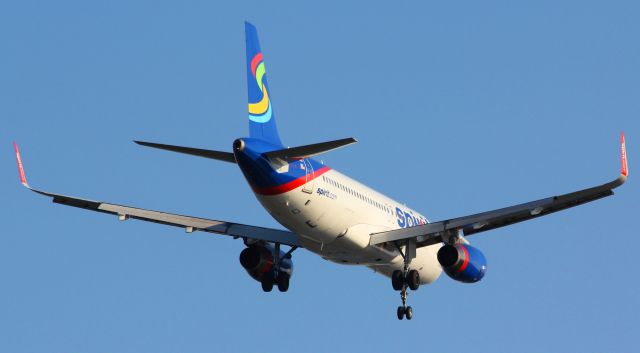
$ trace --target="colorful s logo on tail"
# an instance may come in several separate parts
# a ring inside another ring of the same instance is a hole
[[[269,100],[268,91],[266,86],[265,67],[263,60],[263,54],[260,52],[251,59],[251,71],[262,94],[262,98],[256,103],[250,103],[253,101],[252,97],[248,97],[250,102],[248,105],[249,115],[250,120],[257,123],[266,123],[271,119],[272,115],[271,105]]]

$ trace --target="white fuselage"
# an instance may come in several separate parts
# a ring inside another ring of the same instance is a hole
[[[332,169],[292,191],[277,195],[255,195],[265,208],[279,223],[300,236],[301,243],[309,250],[330,261],[342,264],[364,265],[389,277],[392,271],[403,269],[403,259],[399,251],[393,246],[384,247],[369,245],[370,233],[385,231],[427,222],[426,218],[415,211]],[[430,283],[437,279],[442,271],[436,257],[439,246],[429,246],[417,249],[416,258],[411,261],[411,269],[419,270],[421,283]]]

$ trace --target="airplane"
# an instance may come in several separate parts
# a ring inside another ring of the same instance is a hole
[[[240,169],[258,201],[271,216],[286,229],[276,229],[164,212],[62,195],[32,188],[27,182],[18,146],[13,142],[22,185],[35,192],[52,198],[54,203],[115,215],[122,221],[134,219],[183,228],[188,234],[197,231],[224,235],[243,240],[245,247],[239,255],[240,264],[252,278],[261,283],[262,290],[270,293],[275,285],[282,292],[287,292],[293,272],[292,252],[302,247],[333,263],[365,266],[391,279],[392,288],[400,293],[402,304],[396,309],[398,320],[413,319],[413,308],[407,305],[408,290],[415,291],[422,285],[434,282],[443,272],[454,280],[465,283],[476,283],[484,277],[487,267],[486,258],[480,250],[471,246],[466,237],[478,233],[536,218],[613,195],[613,190],[626,182],[628,172],[624,133],[621,134],[621,171],[619,177],[608,183],[565,194],[471,215],[432,222],[416,210],[411,209],[313,158],[325,153],[357,142],[354,137],[294,147],[285,147],[279,137],[267,79],[263,53],[260,47],[256,26],[245,21],[246,59],[248,99],[249,137],[238,138],[233,142],[232,152],[195,148],[141,141],[133,141],[139,145],[236,164]]]

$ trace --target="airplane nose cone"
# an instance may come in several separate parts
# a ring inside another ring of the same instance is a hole
[[[233,144],[234,153],[235,152],[241,152],[243,151],[245,147],[245,143],[243,139],[236,139]]]

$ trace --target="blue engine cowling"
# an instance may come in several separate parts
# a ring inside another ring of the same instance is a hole
[[[450,245],[441,246],[437,254],[438,261],[447,275],[455,280],[466,283],[474,283],[479,281],[484,277],[487,266],[486,258],[481,251],[471,246],[462,244]]]
[[[253,279],[260,282],[265,274],[274,272],[274,259],[275,247],[269,244],[264,246],[252,245],[244,249],[240,254],[239,260],[242,266]],[[282,250],[280,252],[279,271],[286,274],[291,277],[293,270],[293,264],[290,256],[283,258],[285,254]]]

